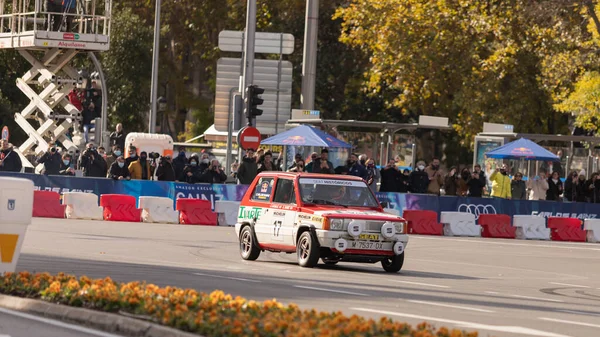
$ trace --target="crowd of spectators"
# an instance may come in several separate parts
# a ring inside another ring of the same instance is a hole
[[[441,170],[439,159],[435,158],[428,165],[423,161],[418,161],[414,170],[401,170],[395,160],[390,160],[385,167],[378,169],[373,159],[369,159],[365,155],[351,154],[345,164],[335,167],[329,159],[329,153],[326,148],[319,153],[313,152],[307,160],[300,154],[296,155],[291,166],[284,169],[281,156],[274,158],[271,152],[263,150],[247,150],[242,160],[231,165],[231,173],[228,177],[218,160],[206,153],[188,155],[182,146],[175,157],[166,156],[162,157],[155,153],[140,152],[133,146],[129,147],[130,156],[124,157],[123,147],[125,136],[119,125],[111,137],[112,148],[109,153],[102,147],[97,147],[92,143],[88,143],[86,149],[78,156],[61,152],[55,142],[50,142],[48,151],[38,158],[37,163],[43,165],[43,174],[74,176],[79,169],[85,177],[103,177],[119,180],[149,180],[220,184],[228,182],[236,182],[240,184],[250,184],[259,173],[269,171],[303,172],[350,175],[362,178],[374,192],[389,192],[478,197],[486,196],[507,199],[563,201],[600,203],[600,173],[593,173],[588,180],[584,170],[571,172],[563,182],[560,178],[562,169],[559,164],[554,166],[552,174],[547,175],[544,166],[537,176],[531,176],[525,181],[521,172],[515,172],[511,178],[506,163],[497,168],[487,177],[480,165],[475,165],[473,169],[452,167],[445,173]],[[21,172],[22,164],[19,155],[7,141],[0,140],[0,171]],[[488,185],[492,189],[486,194]]]

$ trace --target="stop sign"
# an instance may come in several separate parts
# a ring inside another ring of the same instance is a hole
[[[237,141],[240,147],[245,150],[250,149],[257,150],[260,145],[261,138],[261,134],[257,128],[249,126],[243,128],[238,132]]]

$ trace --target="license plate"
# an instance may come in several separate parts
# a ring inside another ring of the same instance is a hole
[[[378,234],[360,234],[359,237],[359,239],[364,240],[370,240],[379,241],[380,239],[380,235]]]
[[[381,242],[360,241],[351,241],[349,245],[349,248],[355,249],[376,250],[383,250],[385,245]]]

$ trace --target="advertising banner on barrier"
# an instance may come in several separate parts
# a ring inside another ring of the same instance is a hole
[[[249,186],[242,185],[225,184],[221,185],[180,183],[136,180],[132,181],[116,181],[111,179],[70,177],[64,176],[50,176],[20,173],[0,172],[0,176],[9,176],[26,178],[32,180],[37,190],[55,191],[59,193],[70,192],[85,192],[97,194],[127,194],[135,197],[146,196],[168,197],[174,200],[178,198],[198,198],[211,201],[214,210],[216,200],[235,201],[240,201]],[[570,217],[582,219],[600,218],[600,204],[545,201],[508,200],[493,198],[476,198],[414,194],[386,193],[376,193],[380,202],[387,202],[390,208],[395,209],[401,212],[405,209],[418,210],[431,210],[436,212],[449,211],[468,212],[474,214],[477,218],[482,214],[531,215],[537,215],[545,217]]]

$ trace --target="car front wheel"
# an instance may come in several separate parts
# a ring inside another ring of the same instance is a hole
[[[310,232],[303,232],[297,242],[297,247],[298,264],[303,267],[310,268],[314,267],[317,265],[319,258],[319,249],[316,243],[311,236]]]
[[[381,262],[383,268],[386,272],[395,273],[401,270],[403,265],[405,255],[404,251],[402,254],[391,257],[386,258],[383,260]]]
[[[241,257],[245,260],[255,260],[259,257],[260,253],[260,249],[258,247],[258,243],[254,242],[254,236],[252,230],[250,226],[246,226],[241,230],[240,237],[240,251]]]

